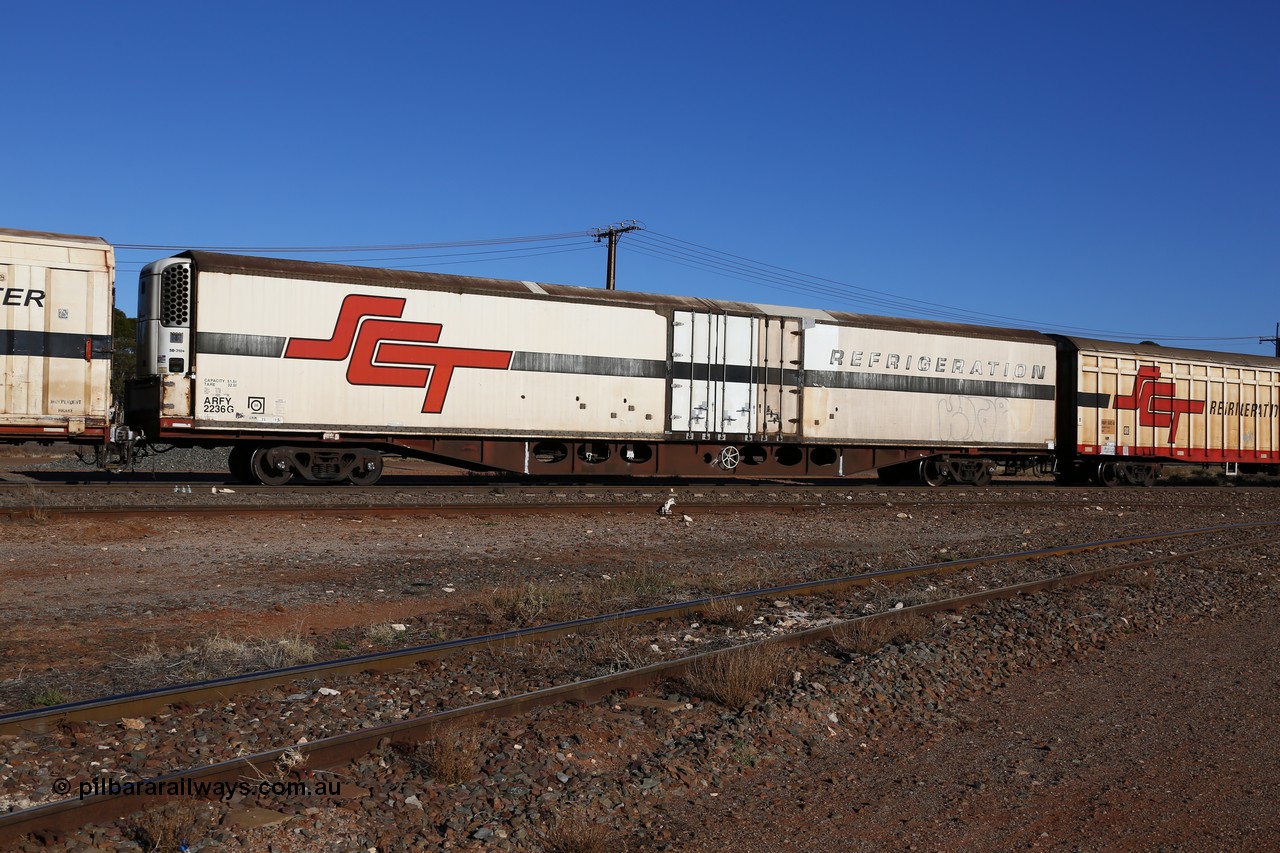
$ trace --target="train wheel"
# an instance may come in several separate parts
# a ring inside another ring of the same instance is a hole
[[[938,487],[944,485],[948,478],[948,467],[939,459],[922,459],[919,465],[919,477],[922,483],[931,487]]]
[[[354,485],[361,486],[370,486],[378,482],[383,472],[384,466],[381,454],[377,454],[370,457],[362,467],[349,475],[349,482]]]
[[[1142,467],[1138,482],[1143,487],[1153,487],[1157,481],[1159,474],[1159,467],[1156,465],[1148,465]]]
[[[228,457],[228,468],[233,479],[240,483],[251,484],[256,482],[251,465],[252,447],[245,445],[236,445],[231,450]]]
[[[286,465],[282,468],[272,461],[272,448],[266,447],[260,447],[253,450],[250,461],[250,468],[254,480],[260,484],[270,486],[277,486],[287,484],[293,477],[293,470]]]
[[[993,477],[992,464],[984,461],[979,466],[974,473],[973,486],[984,487],[991,484]]]
[[[1093,479],[1096,484],[1105,487],[1115,487],[1120,481],[1120,472],[1117,466],[1114,462],[1100,462],[1095,470]]]

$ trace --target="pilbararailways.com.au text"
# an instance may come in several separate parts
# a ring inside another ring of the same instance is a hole
[[[81,800],[93,796],[158,796],[215,798],[228,801],[238,794],[248,796],[252,794],[288,797],[323,796],[330,797],[341,796],[341,780],[291,781],[273,780],[206,781],[189,779],[124,781],[96,778],[78,782],[78,795]],[[53,788],[56,794],[65,795],[71,793],[72,783],[65,779],[56,779]]]

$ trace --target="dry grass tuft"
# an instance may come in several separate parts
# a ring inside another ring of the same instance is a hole
[[[739,630],[743,629],[752,624],[755,617],[755,606],[749,602],[744,604],[734,600],[717,598],[710,601],[700,612],[700,617],[703,622],[719,625]]]
[[[520,627],[563,621],[574,617],[574,600],[569,591],[558,585],[529,582],[521,586],[503,586],[479,595],[476,599],[477,606],[495,623],[514,625]]]
[[[726,572],[709,573],[699,579],[699,585],[713,595],[730,593],[776,586],[794,579],[789,571],[779,567],[768,567],[756,565],[738,565]]]
[[[851,654],[872,655],[888,644],[904,644],[921,640],[928,636],[933,628],[929,618],[919,614],[905,614],[885,619],[858,619],[833,626],[831,630],[831,641],[837,649]]]
[[[365,630],[365,640],[374,646],[390,646],[398,644],[404,637],[406,632],[397,628],[391,623],[376,623],[368,626]]]
[[[586,666],[594,666],[607,673],[612,673],[640,668],[659,660],[660,654],[653,651],[648,640],[627,626],[612,621],[608,621],[584,630],[579,636]]]
[[[175,799],[147,809],[134,815],[129,822],[129,835],[144,851],[183,851],[191,848],[214,828],[217,818],[217,808],[213,803],[189,799]]]
[[[481,732],[477,729],[446,723],[435,728],[428,739],[415,745],[396,746],[416,773],[446,785],[458,784],[474,777],[479,771],[481,747]]]
[[[254,638],[239,640],[216,634],[204,638],[198,646],[187,650],[194,657],[188,664],[197,670],[217,676],[249,671],[283,668],[312,662],[317,658],[317,652],[314,646],[299,636],[291,636],[274,639]]]
[[[683,677],[684,683],[693,694],[740,711],[770,690],[783,683],[789,670],[787,652],[775,645],[755,645],[734,648],[696,662]]]
[[[576,811],[571,813],[557,816],[550,828],[541,833],[544,846],[549,853],[611,853],[627,850],[626,841],[616,837],[614,831],[608,825],[595,822],[582,812]]]
[[[49,523],[51,516],[45,505],[46,501],[43,493],[38,490],[34,484],[28,483],[23,489],[23,501],[29,506],[28,517],[30,523],[36,525],[43,525]]]
[[[591,596],[597,601],[611,609],[619,610],[651,604],[666,597],[674,587],[673,580],[666,570],[649,566],[623,572],[598,581],[594,584],[597,591]]]
[[[882,621],[863,618],[834,625],[831,630],[831,642],[839,650],[850,654],[871,655],[883,648],[888,642]]]
[[[183,649],[170,651],[161,648],[153,636],[138,646],[134,654],[119,656],[122,662],[111,665],[114,686],[120,692],[177,681],[191,681],[223,677],[247,672],[284,668],[312,662],[318,658],[318,650],[299,633],[274,639],[260,638],[235,639],[221,634],[208,635]]]
[[[567,669],[571,670],[588,665],[588,651],[583,644],[570,641],[564,642],[535,641],[526,643],[492,647],[491,651],[522,671],[526,677],[559,679],[563,677]]]
[[[928,618],[920,614],[909,614],[892,618],[887,624],[887,633],[890,643],[899,645],[922,640],[932,632],[932,624]]]
[[[307,758],[298,748],[289,748],[279,755],[274,762],[276,771],[282,777],[294,772],[299,772],[304,768],[307,762]]]
[[[1115,584],[1137,590],[1147,591],[1154,588],[1156,581],[1156,576],[1154,571],[1150,569],[1135,569],[1126,570],[1112,575],[1111,579]]]

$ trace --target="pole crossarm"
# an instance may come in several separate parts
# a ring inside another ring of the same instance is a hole
[[[636,220],[626,220],[612,225],[606,228],[596,228],[593,232],[597,243],[607,238],[608,253],[606,281],[606,289],[611,290],[616,289],[616,254],[618,238],[621,234],[643,229],[644,225]]]

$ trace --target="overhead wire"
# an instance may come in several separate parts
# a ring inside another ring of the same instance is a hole
[[[1105,336],[1122,340],[1161,339],[1167,341],[1233,341],[1252,340],[1257,336],[1187,336],[1132,332],[1041,322],[916,299],[808,273],[726,252],[646,228],[628,233],[627,244],[631,251],[663,262],[777,290],[799,293],[815,298],[951,322],[981,325],[1011,325],[1051,332]],[[342,259],[342,263],[361,264],[378,263],[386,268],[409,270],[504,260],[514,260],[588,250],[599,242],[597,230],[456,241],[364,245],[296,246],[179,246],[162,244],[120,243],[116,249],[143,251],[172,251],[188,249],[249,254],[286,254],[290,255],[422,251],[500,246],[520,246],[515,248],[468,252],[450,252],[421,255]],[[534,246],[529,244],[552,244],[569,240],[582,241],[566,247]],[[132,267],[136,262],[124,261],[119,265]],[[413,260],[419,263],[384,263]]]
[[[519,259],[583,251],[593,248],[593,245],[584,245],[553,249],[548,248],[544,251],[530,252],[518,255],[514,255],[509,258],[502,258],[502,260]],[[450,261],[430,264],[429,266],[443,266],[473,263],[479,263],[495,259],[488,257],[484,258],[473,258],[468,260]],[[384,268],[399,269],[415,269],[427,265],[423,264],[414,264],[401,266],[389,266]],[[442,255],[441,257],[450,257],[454,255]]]
[[[1162,339],[1168,341],[1229,341],[1252,340],[1257,336],[1190,336],[1143,333],[1055,324],[969,310],[922,300],[917,300],[805,273],[714,249],[651,230],[633,235],[632,249],[648,256],[734,278],[751,281],[773,288],[826,296],[891,310],[908,311],[931,318],[988,325],[993,321],[1047,331],[1110,336],[1125,340]],[[636,246],[636,242],[645,244],[643,248]],[[660,239],[647,239],[650,235]]]
[[[493,260],[513,260],[586,250],[594,247],[595,241],[585,232],[578,234],[546,235],[544,240],[525,237],[429,244],[403,244],[406,248],[387,246],[344,246],[344,251],[358,252],[371,251],[421,250],[427,248],[458,248],[512,244],[523,244],[515,248],[495,249],[467,252],[446,252],[421,255],[364,257],[334,259],[328,262],[361,265],[377,263],[384,268],[409,270],[421,268],[483,262]],[[297,250],[290,252],[284,247],[267,248],[222,246],[198,249],[202,251],[220,251],[236,253],[263,252],[271,251],[275,254],[305,254],[309,252],[329,251],[328,247],[312,247],[306,251]],[[133,244],[120,244],[115,248],[135,251],[148,250],[187,250],[193,247]],[[579,242],[560,248],[530,246],[529,243],[573,240],[579,237]],[[148,261],[122,261],[117,266],[140,269]],[[387,261],[420,261],[412,264],[391,264]],[[464,260],[441,261],[441,258],[468,258]]]
[[[921,300],[916,300],[808,274],[770,264],[750,260],[664,235],[660,235],[669,241],[694,247],[693,251],[714,269],[744,272],[754,280],[766,283],[773,281],[781,288],[828,295],[838,298],[895,310],[908,311],[943,320],[984,324],[994,321],[1044,328],[1046,324],[1000,315],[974,311]],[[719,261],[719,256],[727,257],[728,261]],[[1079,327],[1053,326],[1053,328],[1075,328]],[[1104,333],[1108,330],[1088,330]]]
[[[252,254],[257,253],[299,254],[380,251],[409,251],[439,248],[460,248],[487,245],[497,245],[527,242],[548,242],[558,240],[588,237],[594,235],[590,230],[555,234],[492,238],[476,240],[423,243],[357,245],[303,246],[203,246],[161,244],[134,244],[124,243],[116,244],[116,249],[129,249],[158,251],[181,250],[196,250]]]

